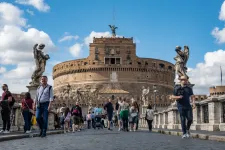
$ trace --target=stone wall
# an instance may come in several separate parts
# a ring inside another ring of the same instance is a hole
[[[217,131],[225,131],[225,95],[221,95],[223,96],[216,96],[218,97],[212,96],[207,98],[207,99],[199,101],[196,102],[196,109],[193,109],[193,123],[191,127],[192,130],[196,130]],[[154,123],[154,128],[175,129],[181,129],[179,113],[176,107],[175,106],[171,106],[171,107],[161,112],[158,112],[154,114],[154,118],[153,125]],[[143,118],[142,120],[142,124],[141,126],[145,127],[147,126],[146,121],[145,122]]]
[[[21,107],[21,103],[15,103],[11,112],[11,123],[12,121],[11,127],[11,131],[23,131],[24,121],[22,114]],[[54,114],[55,113],[51,112],[50,111],[49,116],[48,129],[50,130],[54,129]],[[0,126],[2,127],[3,125],[1,114],[0,112]],[[38,130],[38,126],[37,124],[31,127],[36,130],[37,128]]]

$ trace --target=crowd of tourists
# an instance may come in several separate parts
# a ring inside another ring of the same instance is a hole
[[[59,128],[64,129],[65,133],[69,132],[73,132],[80,131],[85,128],[89,129],[93,128],[94,129],[107,128],[111,131],[113,126],[118,128],[118,131],[134,131],[138,130],[139,121],[141,114],[139,106],[137,101],[119,97],[115,105],[112,104],[111,99],[108,99],[104,106],[98,106],[88,111],[84,116],[78,102],[71,109],[65,105],[60,109],[60,114],[56,113],[54,118],[55,124],[55,128]],[[48,79],[47,76],[41,76],[41,85],[38,87],[35,99],[33,100],[29,92],[25,93],[25,97],[22,101],[22,111],[21,113],[24,119],[24,133],[31,133],[32,120],[35,116],[38,125],[40,129],[39,137],[46,137],[46,133],[48,128],[48,115],[51,108],[52,103],[54,99],[52,86],[47,83]],[[188,79],[184,77],[180,77],[181,83],[179,86],[175,86],[174,91],[172,98],[176,100],[179,113],[180,113],[181,123],[183,134],[182,138],[186,138],[190,137],[190,127],[192,123],[193,119],[192,109],[195,109],[194,96],[193,92],[191,87],[187,86],[188,82]],[[13,116],[11,119],[12,108],[15,102],[15,100],[10,91],[7,84],[3,84],[2,88],[3,92],[1,101],[0,101],[2,121],[3,121],[3,127],[0,133],[10,133],[10,128],[13,120]],[[154,112],[150,104],[148,106],[143,116],[148,123],[149,131],[152,131],[152,124],[153,120]],[[190,102],[190,97],[194,106],[192,107]]]
[[[130,104],[128,99],[120,97],[117,101],[115,105],[112,104],[111,99],[108,99],[108,103],[107,101],[104,106],[100,107],[102,106],[99,105],[96,107],[89,110],[86,115],[82,115],[82,110],[77,101],[76,105],[71,110],[65,105],[61,108],[60,109],[60,115],[55,117],[55,128],[59,128],[64,129],[64,133],[71,132],[80,131],[85,128],[89,129],[93,128],[94,129],[98,128],[99,129],[108,128],[108,130],[112,130],[112,127],[117,128],[118,128],[118,131],[134,131],[138,130],[138,125],[141,114],[138,103],[134,101]],[[152,131],[152,124],[154,112],[150,104],[147,108],[145,115],[145,118],[148,123],[149,129],[149,131]]]

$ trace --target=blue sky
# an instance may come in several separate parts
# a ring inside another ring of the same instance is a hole
[[[224,19],[219,19],[220,14],[224,0],[206,0],[208,1],[192,0],[185,1],[177,0],[117,0],[111,1],[89,0],[69,0],[65,1],[49,0],[36,0],[37,4],[45,4],[47,11],[40,8],[44,5],[37,5],[29,3],[30,0],[0,0],[14,6],[24,13],[18,17],[26,19],[26,25],[17,25],[13,22],[21,31],[25,33],[31,28],[37,29],[39,34],[41,30],[48,35],[46,39],[53,42],[54,48],[49,52],[51,59],[48,65],[47,71],[50,76],[53,64],[60,62],[89,56],[88,55],[88,48],[84,43],[84,39],[89,36],[92,31],[104,33],[105,32],[110,32],[109,24],[114,24],[119,27],[116,34],[128,37],[133,37],[137,42],[137,56],[144,57],[156,58],[168,61],[174,63],[173,59],[176,54],[174,50],[176,45],[188,45],[190,49],[190,58],[188,62],[188,67],[194,70],[190,73],[193,77],[200,73],[197,71],[202,71],[198,64],[203,64],[205,68],[208,64],[204,59],[205,55],[211,59],[214,54],[209,52],[216,52],[220,49],[224,52],[225,41],[218,43],[212,33],[216,26],[219,28],[221,39],[224,37],[222,31],[224,27]],[[20,67],[17,63],[8,63],[1,65],[7,69],[4,73],[11,73]],[[78,56],[71,55],[70,48],[75,44],[83,44],[81,52]],[[64,36],[79,36],[79,39],[59,42]],[[1,6],[0,8],[0,34],[2,26],[2,32],[4,27],[10,23],[4,20],[1,25]],[[213,85],[207,82],[210,80],[204,78],[200,87]],[[113,11],[115,7],[115,21],[113,18]],[[215,79],[217,85],[220,78]],[[205,71],[201,73],[205,76]],[[218,65],[218,61],[214,63]]]
[[[141,42],[137,44],[137,54],[141,57],[150,57],[162,59],[172,62],[175,54],[174,49],[175,45],[189,45],[191,52],[190,60],[188,65],[191,67],[195,67],[196,63],[202,62],[204,58],[204,54],[208,51],[216,50],[225,46],[223,45],[219,45],[215,43],[215,39],[211,35],[212,29],[216,26],[224,26],[218,18],[219,11],[223,0],[209,1],[201,1],[191,0],[185,1],[175,0],[171,1],[161,0],[155,1],[151,0],[133,1],[124,0],[106,1],[93,1],[89,0],[61,2],[48,0],[46,1],[51,8],[49,13],[38,12],[34,10],[35,16],[30,16],[27,14],[28,21],[32,26],[48,33],[60,50],[65,48],[74,43],[68,43],[58,44],[57,41],[63,36],[64,32],[68,32],[73,35],[79,35],[80,40],[89,35],[91,31],[101,32],[110,31],[108,24],[113,24],[113,8],[115,8],[115,19],[114,23],[119,27],[117,34],[129,37],[135,37]],[[88,50],[85,49],[84,57],[88,55]],[[161,55],[165,53],[168,55]]]

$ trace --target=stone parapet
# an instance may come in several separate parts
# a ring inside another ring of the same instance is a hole
[[[225,115],[224,117],[225,111],[225,94],[224,96],[214,97],[210,97],[204,100],[196,102],[196,107],[193,111],[193,123],[191,127],[191,130],[195,130],[216,131],[225,131]],[[170,129],[181,129],[179,112],[178,111],[176,107],[170,107],[165,110],[161,112],[158,112],[154,114],[154,124],[153,124],[155,128]]]

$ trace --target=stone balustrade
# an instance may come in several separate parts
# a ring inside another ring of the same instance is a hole
[[[193,109],[193,123],[191,127],[191,130],[196,130],[217,131],[225,131],[225,95],[221,96],[214,97],[208,97],[207,99],[199,101],[196,101],[196,109]],[[180,115],[176,106],[177,105],[172,105],[168,108],[160,112],[156,112],[154,115],[153,126],[154,128],[173,129],[181,129],[180,120]],[[144,115],[140,120],[140,127],[147,127],[147,123],[144,118]]]
[[[21,103],[15,103],[12,110],[11,121],[12,125],[11,123],[11,131],[23,131],[24,121],[22,114],[21,107]],[[54,129],[54,112],[50,112],[49,114],[48,129],[50,130]],[[4,126],[3,125],[1,114],[0,112],[0,127]],[[37,123],[36,125],[32,126],[32,129],[38,129]]]

